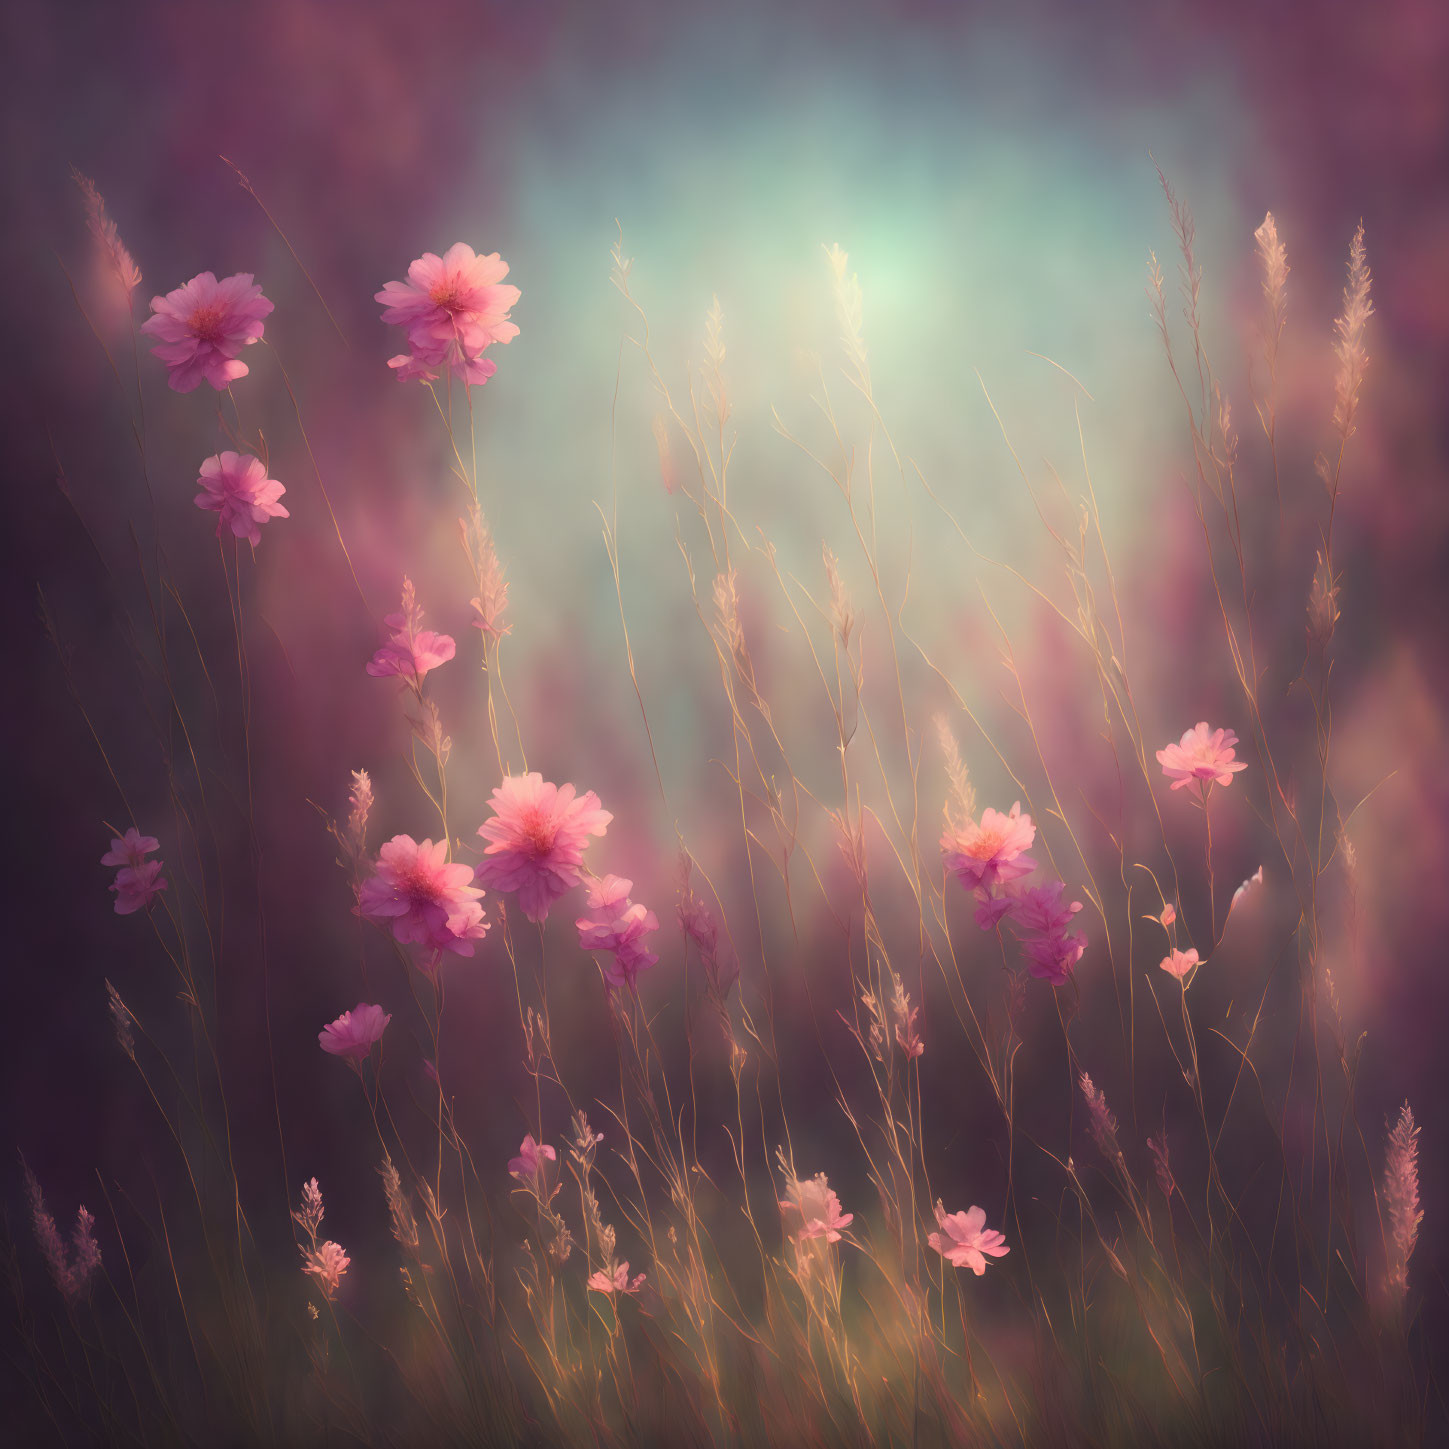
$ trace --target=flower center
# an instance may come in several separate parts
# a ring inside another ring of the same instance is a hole
[[[188,327],[195,336],[201,340],[214,344],[220,341],[223,335],[223,322],[227,311],[221,304],[211,303],[196,308],[188,320]]]
[[[520,820],[518,829],[521,843],[527,851],[537,858],[547,855],[553,848],[555,840],[555,833],[549,818],[541,811],[536,808],[527,811]]]

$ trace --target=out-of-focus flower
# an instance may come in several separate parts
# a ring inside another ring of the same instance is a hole
[[[1173,948],[1170,952],[1160,963],[1160,968],[1182,982],[1199,963],[1199,955],[1195,948],[1184,950]]]
[[[546,1169],[545,1164],[557,1161],[557,1149],[547,1144],[536,1142],[530,1133],[524,1137],[518,1155],[508,1162],[508,1173],[522,1181],[533,1183],[540,1181]]]
[[[1022,930],[1043,935],[1061,935],[1077,913],[1083,909],[1081,901],[1063,902],[1064,884],[1061,880],[1037,885],[1022,891],[1016,899],[1014,912],[1016,923]]]
[[[133,867],[126,867],[119,870],[110,890],[116,894],[115,914],[131,914],[143,908],[148,908],[159,893],[168,888],[168,882],[161,874],[163,861],[142,861]]]
[[[166,295],[153,297],[150,305],[153,315],[141,326],[141,332],[158,340],[152,351],[167,366],[169,387],[178,392],[192,392],[204,379],[219,391],[249,373],[248,365],[236,359],[242,348],[254,344],[264,335],[264,320],[275,308],[262,294],[251,273],[237,273],[220,281],[207,270]]]
[[[339,1244],[329,1240],[315,1245],[302,1247],[303,1272],[316,1280],[324,1295],[330,1302],[339,1290],[341,1280],[350,1265],[350,1258]]]
[[[595,1271],[587,1281],[587,1286],[590,1290],[612,1295],[617,1294],[637,1294],[648,1276],[643,1272],[630,1280],[628,1259],[613,1265],[609,1271]]]
[[[1334,423],[1344,441],[1353,433],[1360,388],[1368,360],[1364,339],[1367,323],[1374,310],[1370,297],[1371,274],[1367,264],[1363,224],[1360,220],[1351,244],[1342,312],[1335,322],[1336,341],[1334,349],[1338,364],[1335,381]]]
[[[349,794],[349,812],[346,834],[346,842],[354,857],[360,857],[365,848],[367,825],[374,799],[369,773],[365,769],[352,772],[352,784]]]
[[[366,666],[367,673],[375,677],[399,676],[417,690],[428,672],[455,657],[456,641],[450,636],[422,628],[423,611],[417,603],[415,590],[410,578],[404,577],[400,610],[384,617],[385,626],[392,632],[387,642],[378,649]]]
[[[1246,763],[1235,761],[1235,747],[1239,741],[1234,731],[1224,729],[1210,730],[1205,720],[1183,733],[1181,740],[1155,752],[1164,774],[1173,781],[1172,789],[1177,790],[1199,781],[1205,791],[1214,783],[1224,786],[1230,785],[1234,773],[1247,768]]]
[[[934,1209],[936,1221],[941,1231],[928,1236],[928,1244],[956,1267],[969,1267],[976,1276],[983,1276],[987,1265],[987,1257],[1002,1257],[1010,1251],[1001,1232],[985,1228],[986,1214],[982,1208],[973,1205],[967,1211],[949,1214],[945,1212],[942,1202],[938,1200]]]
[[[446,842],[427,839],[419,843],[407,835],[397,835],[381,847],[374,874],[360,887],[358,909],[363,916],[381,924],[391,921],[394,936],[399,942],[422,944],[435,951],[449,951],[464,957],[473,955],[473,941],[482,938],[489,928],[479,901],[483,892],[471,884],[473,869],[465,863],[448,863]]]
[[[983,810],[979,824],[968,820],[961,827],[948,827],[943,833],[941,846],[946,869],[957,877],[968,890],[987,890],[1029,874],[1035,869],[1035,861],[1024,854],[1034,842],[1035,829],[1030,816],[1022,814],[1020,802],[1016,802],[1007,815],[989,807]]]
[[[124,293],[129,307],[132,295],[142,280],[140,271],[122,240],[116,225],[109,215],[103,198],[92,180],[72,167],[72,177],[80,189],[85,202],[88,227],[96,244],[98,252]]]
[[[1069,931],[1057,934],[1027,938],[1023,943],[1023,949],[1028,959],[1028,969],[1033,977],[1046,980],[1055,985],[1063,985],[1070,979],[1072,970],[1085,952],[1086,940],[1081,932]]]
[[[337,1019],[323,1028],[318,1039],[323,1050],[331,1054],[349,1058],[358,1063],[370,1054],[372,1046],[380,1040],[392,1017],[378,1005],[359,1003],[353,1010],[342,1013]]]
[[[258,458],[228,450],[207,459],[202,463],[197,481],[201,490],[194,499],[198,508],[219,513],[217,536],[221,538],[228,528],[234,536],[256,544],[260,539],[260,527],[270,519],[290,517],[289,511],[277,501],[286,490],[280,482],[266,477],[266,468]]]
[[[799,1216],[800,1228],[792,1237],[797,1244],[812,1239],[823,1239],[830,1243],[840,1241],[843,1231],[853,1220],[853,1214],[841,1212],[841,1204],[835,1192],[829,1188],[827,1176],[819,1172],[813,1178],[802,1180],[792,1178],[788,1185],[789,1197],[778,1202],[784,1214]]]
[[[112,838],[111,848],[100,860],[101,864],[113,867],[135,867],[140,865],[146,856],[159,850],[159,841],[156,837],[144,836],[132,825],[121,838]]]
[[[35,1237],[56,1286],[68,1302],[76,1302],[88,1293],[91,1280],[101,1263],[100,1251],[93,1234],[94,1218],[83,1206],[79,1207],[71,1246],[68,1250],[44,1201],[42,1189],[22,1157],[22,1166]]]
[[[1338,605],[1339,583],[1323,553],[1320,550],[1308,600],[1308,634],[1310,645],[1321,649],[1331,641],[1340,613]]]
[[[576,920],[581,945],[585,950],[610,952],[612,959],[604,968],[605,977],[611,986],[633,986],[642,971],[657,963],[659,957],[645,946],[644,937],[660,928],[657,916],[643,905],[629,901],[632,884],[630,880],[609,875],[589,882],[587,888],[588,913]]]
[[[511,631],[511,626],[502,620],[507,605],[509,586],[493,542],[491,530],[480,509],[474,506],[470,517],[459,521],[463,543],[479,592],[469,602],[478,616],[472,623],[483,632],[485,640],[500,638]]]
[[[1245,879],[1235,890],[1229,905],[1229,914],[1246,897],[1257,887],[1261,887],[1264,881],[1263,867],[1260,865],[1252,876]]]
[[[591,790],[579,797],[572,783],[560,787],[545,781],[538,772],[506,777],[490,796],[495,816],[479,827],[478,834],[488,841],[476,877],[487,888],[516,893],[525,916],[536,923],[545,920],[553,902],[580,882],[582,858],[590,836],[603,837],[613,816],[601,808],[597,795]]]

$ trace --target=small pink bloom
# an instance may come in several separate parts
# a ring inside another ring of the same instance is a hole
[[[983,1276],[987,1265],[987,1257],[1000,1257],[1010,1253],[1001,1232],[985,1228],[985,1211],[976,1205],[966,1211],[948,1215],[944,1210],[943,1204],[938,1200],[935,1206],[935,1218],[942,1232],[929,1234],[928,1244],[956,1267],[970,1267],[976,1276]]]
[[[392,1017],[379,1006],[360,1003],[353,1010],[345,1012],[321,1031],[318,1039],[323,1050],[331,1054],[347,1057],[359,1062],[370,1054],[372,1046],[380,1040]]]
[[[178,392],[191,392],[205,379],[218,392],[250,371],[237,357],[241,349],[258,341],[264,333],[264,320],[273,310],[273,304],[263,296],[251,273],[237,273],[219,282],[213,273],[207,270],[165,296],[153,297],[150,306],[153,314],[139,330],[159,341],[152,351],[169,369],[169,387]]]
[[[509,1174],[523,1181],[537,1181],[542,1178],[546,1164],[557,1160],[556,1149],[549,1145],[536,1142],[530,1133],[525,1136],[519,1150],[519,1155],[509,1161],[508,1168]]]
[[[340,1282],[350,1263],[350,1258],[341,1246],[329,1240],[312,1247],[302,1247],[303,1271],[316,1279],[324,1295],[329,1301],[334,1298],[340,1286]]]
[[[100,863],[107,866],[119,867],[124,866],[133,868],[140,865],[146,856],[159,850],[159,841],[154,837],[140,835],[135,826],[128,828],[123,838],[112,838],[111,848],[101,859]]]
[[[115,914],[131,914],[143,908],[148,908],[157,895],[168,887],[168,881],[160,875],[164,863],[157,861],[141,861],[135,866],[121,868],[110,888],[116,895]]]
[[[646,1280],[647,1274],[641,1273],[630,1282],[628,1259],[614,1265],[611,1272],[596,1271],[588,1279],[587,1286],[590,1290],[608,1294],[637,1294]]]
[[[1167,903],[1158,918],[1164,928],[1170,928],[1175,922],[1177,913],[1175,907],[1172,903]]]
[[[521,776],[507,776],[491,794],[494,816],[479,827],[478,834],[488,841],[476,878],[487,888],[517,893],[522,910],[532,922],[544,921],[554,901],[579,883],[583,852],[590,836],[603,836],[613,816],[601,808],[598,797],[591,790],[578,798],[573,784],[558,786],[544,781],[540,773],[530,772]]]
[[[1204,790],[1214,783],[1225,786],[1231,783],[1233,774],[1246,768],[1246,763],[1235,761],[1235,747],[1239,739],[1232,730],[1219,729],[1211,732],[1205,720],[1183,733],[1180,742],[1170,744],[1155,753],[1165,775],[1173,780],[1172,790],[1181,789],[1196,781],[1204,782]]]
[[[798,1243],[811,1239],[823,1238],[830,1243],[840,1241],[843,1231],[853,1220],[853,1214],[842,1214],[838,1196],[829,1188],[827,1176],[821,1172],[812,1179],[792,1180],[789,1186],[790,1197],[778,1203],[784,1213],[798,1215],[801,1225],[793,1240]]]
[[[587,897],[590,913],[577,919],[581,947],[587,950],[609,952],[613,958],[605,968],[605,977],[611,986],[633,986],[640,972],[658,962],[658,956],[644,947],[643,938],[660,927],[654,912],[628,899],[632,881],[610,875],[588,882]]]
[[[1194,947],[1185,951],[1174,948],[1160,963],[1160,968],[1180,981],[1184,980],[1194,967],[1199,964],[1199,955]]]
[[[465,863],[448,863],[446,842],[427,839],[418,844],[408,835],[397,835],[381,847],[374,874],[360,887],[358,909],[363,916],[381,924],[391,920],[395,940],[424,944],[434,951],[450,951],[465,957],[473,954],[473,941],[484,936],[489,928],[479,901],[483,892],[471,885],[473,869]]]
[[[280,482],[266,477],[266,469],[259,459],[228,450],[203,461],[197,481],[201,489],[194,501],[199,509],[218,512],[217,536],[222,537],[228,527],[235,537],[248,539],[253,545],[260,541],[260,526],[272,518],[287,518],[290,512],[277,501],[286,490]]]
[[[1035,861],[1024,854],[1034,842],[1035,829],[1030,816],[1021,814],[1020,802],[1016,802],[1008,815],[989,807],[984,810],[979,824],[968,820],[963,827],[949,827],[943,834],[941,844],[946,869],[957,877],[965,888],[989,891],[996,886],[1025,876],[1035,869]]]
[[[366,666],[368,674],[377,677],[397,676],[418,687],[428,672],[455,657],[456,641],[450,636],[421,628],[423,617],[411,580],[404,577],[400,611],[385,616],[384,623],[392,632],[388,641],[378,649]]]
[[[1033,977],[1046,980],[1057,986],[1065,984],[1070,978],[1073,969],[1084,953],[1086,944],[1085,937],[1079,932],[1066,932],[1059,934],[1030,938],[1023,942],[1023,949],[1028,959],[1028,969]]]

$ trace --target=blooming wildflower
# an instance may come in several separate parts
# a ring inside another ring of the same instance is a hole
[[[292,1212],[292,1217],[313,1240],[325,1214],[324,1202],[316,1176],[303,1183],[301,1207]]]
[[[163,297],[154,296],[150,304],[153,315],[141,327],[141,332],[158,340],[152,351],[168,367],[170,388],[179,392],[191,392],[205,379],[218,392],[250,372],[247,365],[236,359],[242,348],[256,343],[264,334],[264,320],[275,308],[264,296],[251,273],[237,273],[220,281],[208,270]]]
[[[1201,961],[1195,947],[1185,951],[1174,948],[1160,963],[1160,968],[1180,981],[1184,981],[1187,976]]]
[[[159,850],[159,841],[154,837],[140,835],[139,831],[133,826],[126,831],[124,837],[111,839],[111,848],[101,859],[100,863],[107,866],[135,868],[141,864],[146,856]]]
[[[1423,1213],[1419,1200],[1418,1139],[1419,1131],[1408,1103],[1405,1102],[1388,1138],[1382,1193],[1385,1214],[1389,1231],[1387,1284],[1394,1302],[1401,1302],[1407,1290],[1407,1266],[1415,1247]]]
[[[928,1244],[956,1267],[970,1267],[976,1276],[983,1276],[987,1265],[987,1257],[1000,1257],[1010,1253],[1001,1232],[985,1228],[985,1211],[976,1205],[966,1211],[947,1215],[939,1199],[934,1208],[936,1221],[942,1231],[928,1235]]]
[[[377,650],[366,667],[368,674],[375,677],[397,676],[418,688],[428,672],[454,657],[457,648],[452,636],[421,628],[424,613],[417,603],[412,580],[404,577],[400,611],[385,616],[384,623],[392,632],[387,642]]]
[[[478,834],[488,841],[476,878],[487,888],[517,893],[522,910],[531,921],[543,922],[555,900],[580,883],[582,856],[590,835],[603,837],[613,814],[600,808],[598,796],[591,790],[579,797],[572,783],[560,787],[545,781],[538,772],[506,777],[490,796],[495,816],[479,827]]]
[[[556,1149],[548,1144],[536,1143],[530,1133],[523,1139],[518,1156],[510,1160],[508,1166],[508,1173],[522,1181],[538,1181],[545,1171],[545,1163],[557,1161]]]
[[[448,863],[446,842],[427,839],[418,844],[409,835],[397,835],[381,847],[374,874],[359,888],[358,909],[363,916],[380,924],[391,920],[394,937],[398,942],[423,944],[435,951],[449,951],[464,957],[473,955],[473,941],[484,936],[489,928],[479,901],[482,892],[471,884],[472,868],[465,863]]]
[[[1087,1073],[1083,1071],[1080,1076],[1080,1085],[1088,1107],[1088,1127],[1094,1142],[1105,1157],[1114,1162],[1121,1158],[1117,1136],[1118,1124],[1106,1101],[1104,1093],[1096,1087]]]
[[[1008,815],[989,807],[984,810],[979,824],[968,819],[962,827],[948,827],[943,834],[941,844],[946,869],[957,877],[965,888],[987,890],[1029,874],[1035,867],[1035,861],[1024,854],[1034,842],[1035,829],[1030,816],[1021,814],[1020,802],[1016,802]]]
[[[853,1213],[842,1214],[838,1197],[829,1187],[826,1175],[820,1172],[814,1178],[803,1180],[791,1178],[789,1186],[790,1197],[779,1202],[782,1212],[799,1214],[801,1227],[793,1239],[797,1244],[810,1239],[824,1238],[829,1244],[839,1241],[845,1228],[853,1221]]]
[[[1054,985],[1062,985],[1070,978],[1071,972],[1085,951],[1086,939],[1079,931],[1027,938],[1023,943],[1023,949],[1028,959],[1028,969],[1033,977],[1050,981]]]
[[[228,528],[236,538],[247,538],[253,545],[260,541],[260,526],[272,518],[289,518],[289,511],[277,501],[286,490],[280,482],[266,477],[266,469],[259,459],[228,450],[207,459],[202,463],[197,481],[202,491],[195,496],[197,508],[218,513],[217,537],[222,537]]]
[[[143,908],[148,908],[157,895],[168,887],[168,881],[160,874],[164,864],[160,860],[139,862],[136,866],[120,869],[110,890],[116,894],[115,914],[131,914]]]
[[[1183,733],[1179,742],[1170,744],[1155,753],[1165,775],[1173,780],[1172,789],[1181,789],[1196,781],[1203,782],[1202,787],[1205,791],[1213,782],[1226,787],[1232,782],[1232,774],[1247,768],[1246,763],[1235,761],[1235,747],[1239,741],[1234,731],[1224,729],[1210,730],[1205,720]]]
[[[334,1298],[340,1286],[341,1279],[346,1272],[351,1260],[340,1245],[329,1240],[313,1246],[301,1248],[304,1273],[316,1279],[324,1295],[329,1301]]]
[[[613,1265],[611,1271],[595,1271],[588,1279],[587,1286],[590,1290],[613,1295],[619,1293],[636,1295],[646,1280],[647,1275],[642,1272],[631,1281],[629,1277],[629,1263],[627,1259]]]
[[[334,1021],[323,1028],[318,1037],[322,1049],[330,1054],[347,1057],[357,1063],[369,1056],[373,1045],[380,1041],[392,1017],[379,1006],[360,1003],[353,1010],[344,1012]]]
[[[470,384],[482,384],[497,368],[480,355],[491,343],[508,343],[520,329],[507,316],[520,297],[519,288],[502,282],[509,269],[497,253],[479,256],[467,244],[457,242],[442,257],[427,252],[410,265],[406,282],[390,281],[374,298],[384,305],[383,321],[406,328],[410,354],[389,360],[401,377],[436,378],[435,369],[446,366],[458,372]]]
[[[79,1207],[70,1251],[66,1246],[45,1203],[39,1183],[22,1157],[22,1166],[35,1236],[56,1287],[68,1301],[75,1302],[88,1292],[91,1278],[101,1265],[101,1255],[93,1234],[94,1218],[83,1206]]]
[[[1015,901],[1014,908],[1016,923],[1023,930],[1037,934],[1058,936],[1063,934],[1074,916],[1084,908],[1079,900],[1064,904],[1060,901],[1065,888],[1063,881],[1040,884],[1020,892]]]
[[[657,963],[658,956],[646,948],[643,937],[659,929],[657,916],[641,904],[629,901],[632,881],[611,875],[588,882],[587,889],[588,914],[576,919],[581,945],[585,950],[609,952],[613,958],[605,968],[605,978],[611,986],[633,986],[641,971]]]

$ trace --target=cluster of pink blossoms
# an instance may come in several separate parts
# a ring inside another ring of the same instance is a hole
[[[164,864],[159,860],[149,861],[144,858],[159,849],[159,841],[153,837],[141,835],[135,827],[130,827],[122,838],[112,838],[111,848],[101,859],[101,864],[119,868],[114,882],[110,888],[116,895],[115,910],[116,914],[129,914],[150,906],[155,897],[169,885],[161,873]]]
[[[385,616],[384,623],[391,633],[387,641],[376,651],[367,665],[367,673],[375,677],[397,676],[415,690],[419,688],[426,674],[441,664],[454,658],[457,644],[451,636],[422,628],[423,612],[417,601],[414,587],[410,579],[404,577],[400,610]]]
[[[547,1169],[546,1164],[557,1162],[557,1152],[553,1146],[536,1142],[532,1135],[528,1133],[522,1141],[518,1155],[508,1162],[508,1173],[522,1182],[531,1186],[541,1185]]]
[[[482,938],[489,928],[479,901],[483,892],[472,885],[473,869],[465,863],[448,862],[446,841],[415,841],[410,835],[397,835],[381,847],[374,874],[360,886],[357,910],[366,918],[385,925],[390,920],[396,941],[423,944],[437,957],[445,951],[466,957],[473,955],[473,941]]]
[[[169,387],[178,392],[191,392],[204,380],[219,392],[250,372],[246,364],[238,360],[238,353],[263,337],[265,320],[275,306],[263,296],[251,273],[238,273],[220,281],[208,270],[162,297],[154,296],[150,304],[152,315],[139,330],[158,341],[152,351],[167,366]]]
[[[520,331],[507,315],[521,295],[517,287],[502,282],[509,269],[497,253],[480,256],[461,241],[448,249],[442,257],[428,252],[410,264],[406,281],[389,281],[374,299],[384,305],[383,321],[405,328],[409,350],[388,360],[402,380],[436,381],[442,369],[449,369],[471,385],[483,385],[496,370],[496,365],[482,355],[491,344],[509,342]]]
[[[604,969],[605,978],[611,987],[633,987],[640,972],[658,962],[658,956],[647,949],[643,938],[659,928],[659,921],[652,911],[628,898],[633,882],[613,875],[589,881],[587,892],[588,913],[576,920],[581,946],[586,950],[607,952],[611,959]]]
[[[964,826],[947,828],[940,841],[945,866],[976,898],[975,920],[984,931],[1008,919],[1018,930],[1031,975],[1058,985],[1065,984],[1085,950],[1085,936],[1068,928],[1073,918],[1082,908],[1081,902],[1063,902],[1064,885],[1060,880],[1027,887],[1021,883],[1037,868],[1035,860],[1026,853],[1035,841],[1035,826],[1016,801],[1008,814],[986,807],[979,823],[968,820]]]
[[[1233,774],[1247,768],[1246,763],[1235,760],[1235,746],[1240,742],[1233,731],[1224,729],[1210,730],[1205,720],[1183,733],[1178,743],[1171,743],[1155,753],[1165,776],[1173,780],[1172,789],[1177,790],[1197,782],[1205,796],[1214,783],[1223,786],[1231,785]]]
[[[207,459],[202,463],[197,481],[201,490],[194,499],[198,508],[219,513],[216,537],[221,538],[228,529],[236,538],[245,538],[254,545],[260,541],[260,527],[270,519],[290,517],[289,512],[278,500],[286,490],[281,483],[266,476],[266,468],[258,458],[228,450]]]

